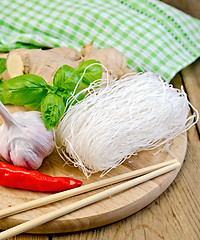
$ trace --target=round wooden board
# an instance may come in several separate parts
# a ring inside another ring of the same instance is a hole
[[[122,219],[133,214],[146,206],[162,194],[175,178],[180,169],[178,169],[156,178],[112,197],[91,205],[67,215],[33,229],[28,232],[41,234],[57,233],[78,231],[102,226]],[[40,172],[54,176],[67,176],[76,178],[82,180],[84,185],[93,182],[131,171],[137,169],[176,158],[182,163],[186,154],[187,142],[186,134],[182,134],[174,139],[170,147],[170,154],[165,151],[152,155],[159,149],[141,152],[137,155],[132,157],[102,178],[100,178],[100,174],[93,174],[88,181],[81,172],[81,171],[76,168],[65,165],[63,161],[58,155],[56,150],[47,158],[44,161],[42,166],[39,170]],[[97,190],[64,200],[22,213],[2,219],[0,222],[0,229],[7,229],[24,222],[32,219],[41,215],[57,209],[101,191],[107,188]],[[47,193],[40,193],[23,190],[0,187],[0,208],[2,209],[19,204],[48,195]],[[25,110],[25,108],[16,106],[9,106],[8,108],[10,112]]]

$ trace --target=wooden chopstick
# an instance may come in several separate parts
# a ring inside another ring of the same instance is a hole
[[[88,197],[64,207],[61,208],[46,214],[35,218],[31,220],[4,231],[0,233],[0,240],[4,240],[31,229],[45,223],[50,221],[67,214],[71,212],[79,209],[96,202],[104,199],[120,192],[128,189],[139,184],[147,181],[163,174],[171,171],[181,166],[180,162],[176,161],[175,163],[169,165],[144,175],[128,181],[126,182],[101,192]]]
[[[12,215],[28,210],[45,205],[51,203],[58,201],[77,195],[94,190],[110,185],[116,183],[136,177],[137,177],[160,168],[177,162],[176,158],[168,161],[157,164],[133,171],[113,177],[83,186],[73,189],[54,194],[41,198],[27,202],[26,203],[15,206],[0,210],[0,219],[4,217],[6,217]]]

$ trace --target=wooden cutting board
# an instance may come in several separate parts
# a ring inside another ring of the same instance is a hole
[[[102,226],[122,219],[133,214],[146,206],[162,194],[175,178],[180,169],[177,170],[156,178],[119,194],[91,205],[50,222],[37,227],[29,231],[29,233],[36,233],[40,234],[70,232],[83,230]],[[76,168],[65,165],[63,161],[58,155],[56,150],[47,158],[44,161],[42,166],[39,170],[40,172],[54,176],[67,176],[76,178],[82,180],[84,185],[93,182],[135,170],[144,167],[166,161],[175,158],[177,158],[182,164],[186,153],[187,143],[186,134],[182,134],[173,140],[170,148],[170,154],[165,151],[162,151],[154,155],[158,150],[146,151],[140,153],[136,156],[132,157],[102,178],[100,178],[100,174],[93,174],[88,181],[81,172],[81,171]],[[0,220],[0,229],[7,229],[24,222],[32,219],[41,215],[57,209],[101,191],[110,187],[106,187],[104,188],[54,203],[35,209],[8,217]],[[36,199],[49,195],[48,193],[41,193],[2,187],[0,185],[0,208],[2,209]],[[7,106],[10,112],[25,110],[25,108],[20,106]]]

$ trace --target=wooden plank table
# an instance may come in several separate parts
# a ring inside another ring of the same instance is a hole
[[[102,227],[90,230],[80,232],[52,235],[45,235],[23,234],[17,236],[9,239],[10,240],[75,240],[81,240],[85,239],[90,240],[101,240],[105,239],[126,240],[200,240],[200,155],[200,122],[199,122],[188,131],[188,146],[185,161],[180,172],[173,183],[171,185],[163,194],[152,203],[140,211],[125,219],[115,223]],[[196,109],[200,112],[200,59],[180,72],[176,76],[172,81],[175,87],[179,87],[183,85],[188,95],[189,99]],[[199,9],[198,14],[193,4],[195,17],[200,17],[200,0],[194,0],[191,2],[196,2],[197,8]],[[176,1],[176,7],[180,8],[182,10],[187,10],[187,4],[185,3],[183,8],[182,1]],[[188,11],[191,13],[191,5]],[[164,1],[170,3],[175,1]],[[189,1],[186,1],[189,5]]]

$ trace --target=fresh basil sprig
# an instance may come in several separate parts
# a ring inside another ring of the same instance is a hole
[[[76,70],[81,76],[83,75],[83,79],[82,81],[89,85],[91,83],[95,80],[101,79],[102,77],[102,67],[100,63],[100,62],[93,60],[86,60],[88,61],[81,62],[76,69]],[[83,72],[85,71],[85,73]],[[82,74],[84,73],[84,75]]]
[[[65,109],[65,105],[62,97],[56,94],[50,93],[42,100],[41,105],[42,118],[48,130],[56,126],[57,122],[59,121],[63,114]]]
[[[59,68],[56,72],[54,76],[53,83],[54,86],[59,87],[68,91],[68,92],[72,92],[76,86],[76,85],[81,83],[79,83],[80,77],[79,72],[77,71],[73,68],[67,65],[63,65],[63,66]]]
[[[37,75],[31,74],[26,74],[24,75],[18,76],[11,79],[3,83],[3,96],[6,101],[12,104],[23,105],[40,103],[44,96],[46,96],[48,91],[47,88],[47,84],[43,78]]]
[[[70,102],[73,104],[83,99],[85,95],[84,93],[79,93],[82,89],[86,88],[94,81],[98,80],[102,78],[102,68],[99,61],[93,60],[89,60],[79,64],[77,68],[75,69],[67,65],[64,65],[57,70],[54,76],[53,81],[53,85],[48,85],[42,77],[32,74],[27,74],[15,77],[3,83],[3,97],[5,101],[12,104],[23,105],[33,110],[41,110],[42,114],[42,118],[48,130],[56,126],[56,125],[64,113],[64,111],[70,106],[66,106],[67,99],[73,95],[77,95],[77,101]]]

